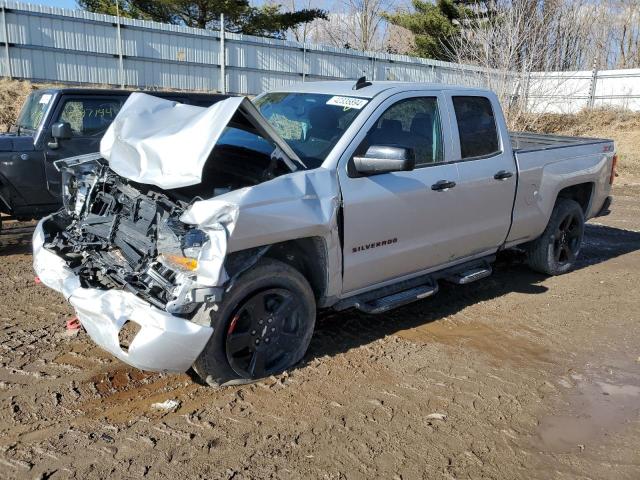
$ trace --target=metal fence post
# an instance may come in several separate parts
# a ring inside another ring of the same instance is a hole
[[[220,67],[220,90],[222,94],[226,94],[226,74],[225,70],[226,64],[225,34],[224,19],[224,15],[222,12],[220,15],[220,31],[219,35],[220,47],[219,57]]]
[[[525,112],[529,112],[529,98],[530,90],[531,76],[531,72],[527,72],[525,78],[525,84],[523,96],[523,107]]]
[[[594,107],[596,90],[597,83],[598,77],[598,66],[597,59],[594,59],[594,61],[590,85],[588,104],[588,108],[591,109]]]
[[[12,70],[10,60],[8,31],[6,19],[6,2],[3,2],[1,9],[1,14],[2,12],[1,18],[3,31],[5,39],[5,56],[7,77],[10,79],[12,78]]]
[[[116,0],[116,15],[117,19],[116,32],[118,53],[119,71],[119,78],[120,88],[123,89],[125,88],[125,80],[124,75],[123,56],[122,39],[121,30],[121,25],[119,7],[119,0]]]
[[[306,81],[307,69],[307,50],[306,41],[303,41],[303,55],[302,76],[302,81],[304,82]]]

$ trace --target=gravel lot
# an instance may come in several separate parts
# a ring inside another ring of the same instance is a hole
[[[73,313],[61,296],[34,282],[28,234],[2,235],[0,254],[0,478],[92,478],[146,476],[153,478],[352,478],[639,479],[640,471],[640,183],[619,184],[612,215],[590,222],[579,268],[563,277],[548,278],[531,272],[517,262],[503,259],[490,279],[463,287],[444,287],[437,296],[377,318],[353,312],[321,316],[309,355],[298,369],[250,386],[214,389],[200,385],[188,375],[151,374],[131,369],[95,347],[84,332],[69,337],[63,325]],[[154,404],[175,400],[163,409]]]

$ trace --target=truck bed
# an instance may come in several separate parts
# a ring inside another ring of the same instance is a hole
[[[580,146],[610,142],[612,140],[598,138],[578,137],[522,132],[509,132],[513,150],[517,152],[524,152],[546,150],[574,146]]]

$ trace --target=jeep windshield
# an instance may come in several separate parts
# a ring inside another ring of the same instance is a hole
[[[300,158],[310,168],[319,167],[340,138],[368,101],[362,98],[346,96],[337,96],[321,94],[281,92],[283,93],[269,93],[257,98],[254,102],[262,114]]]
[[[49,105],[53,97],[53,95],[44,91],[36,91],[29,95],[19,115],[16,125],[18,131],[25,129],[28,130],[37,130],[43,119]]]

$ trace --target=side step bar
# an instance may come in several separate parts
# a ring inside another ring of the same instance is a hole
[[[495,261],[495,256],[491,255],[478,260],[467,262],[448,269],[424,275],[342,299],[330,307],[337,312],[350,308],[355,308],[368,314],[379,314],[431,296],[438,292],[438,281],[442,280],[460,285],[470,283],[486,277],[492,274],[491,262]]]
[[[375,299],[369,302],[355,300],[353,306],[357,309],[366,313],[373,314],[379,314],[431,296],[438,292],[438,287],[437,283],[427,285],[423,285],[383,297]]]
[[[452,275],[445,278],[445,280],[451,283],[462,285],[468,284],[473,282],[487,277],[492,274],[492,269],[490,266],[486,266],[460,272]]]

